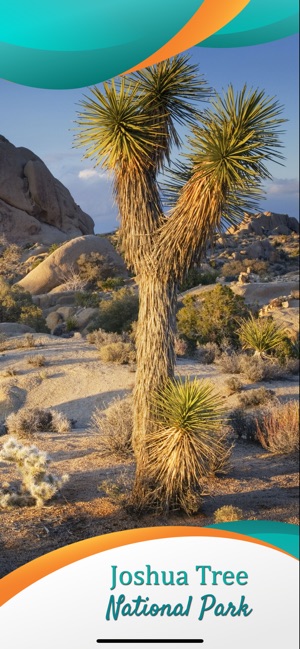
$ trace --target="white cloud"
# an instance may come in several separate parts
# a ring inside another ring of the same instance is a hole
[[[299,194],[299,180],[296,178],[289,179],[285,179],[275,178],[274,181],[267,186],[267,191],[269,195],[282,195]]]
[[[87,169],[80,170],[78,174],[79,179],[86,181],[99,179],[104,180],[109,180],[109,177],[107,173],[100,172],[95,169],[91,169],[87,168]]]

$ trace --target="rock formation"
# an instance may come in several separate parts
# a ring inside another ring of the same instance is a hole
[[[70,272],[76,271],[76,263],[81,254],[98,253],[106,257],[108,262],[112,263],[117,270],[120,276],[127,276],[125,264],[110,242],[106,238],[92,235],[82,237],[78,237],[65,243],[56,250],[23,278],[17,283],[33,295],[43,294],[47,293],[56,287],[67,282]]]
[[[55,242],[62,242],[81,235],[94,234],[94,221],[76,204],[67,188],[53,176],[41,159],[28,149],[21,147],[16,147],[0,134],[0,236],[4,235],[8,242],[23,244],[40,242],[49,245]]]
[[[294,232],[299,233],[299,223],[295,217],[290,217],[286,214],[278,214],[266,211],[266,212],[255,214],[256,215],[245,213],[243,222],[237,226],[229,228],[228,233],[231,234],[242,234],[253,233],[257,235],[263,235],[267,236],[272,235],[289,235]]]

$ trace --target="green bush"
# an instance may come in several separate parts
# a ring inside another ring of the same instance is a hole
[[[99,310],[99,314],[93,323],[92,329],[102,329],[108,332],[115,332],[120,334],[124,331],[129,331],[133,322],[137,320],[138,314],[138,295],[131,289],[123,288],[118,291],[113,293],[111,300],[103,301],[100,303]]]
[[[75,305],[78,306],[85,308],[97,308],[99,305],[100,300],[99,296],[97,292],[89,291],[80,291],[75,294]]]
[[[122,287],[124,286],[125,280],[121,277],[109,277],[105,280],[100,280],[97,282],[98,288],[102,291],[108,291],[117,290]]]
[[[20,261],[22,253],[22,248],[14,244],[4,246],[3,248],[1,245],[0,256],[0,275],[7,280],[12,281],[16,281],[19,275]]]
[[[210,271],[202,271],[198,268],[191,268],[188,273],[186,277],[178,289],[182,292],[190,289],[199,285],[207,285],[214,284],[218,275],[217,271],[212,270]]]
[[[239,347],[239,338],[237,332],[237,320],[241,317],[247,318],[250,314],[243,298],[234,294],[229,287],[218,285],[214,289],[200,295],[190,295],[185,297],[183,301],[184,307],[179,310],[177,315],[178,331],[182,335],[188,340],[195,341],[201,344],[212,342],[221,345],[225,337],[231,345],[235,347]]]
[[[0,322],[18,322],[31,327],[40,332],[47,332],[48,330],[45,320],[43,317],[42,310],[33,303],[31,294],[17,285],[11,286],[2,278],[0,278]]]
[[[89,254],[81,254],[77,261],[78,270],[80,279],[84,281],[89,288],[95,288],[98,286],[98,282],[114,277],[116,274],[116,270],[112,262],[109,261],[107,257],[96,252],[93,252]]]

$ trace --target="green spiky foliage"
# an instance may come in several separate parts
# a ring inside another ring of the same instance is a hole
[[[214,93],[208,85],[203,75],[199,75],[198,66],[190,64],[188,55],[177,55],[158,64],[139,71],[129,77],[130,82],[137,82],[140,94],[151,115],[154,124],[159,124],[160,132],[153,158],[156,171],[161,170],[165,161],[170,162],[171,151],[173,146],[180,147],[182,142],[177,130],[177,124],[194,126],[199,116],[199,102],[206,101]]]
[[[201,483],[203,479],[213,475],[215,471],[224,466],[224,461],[228,458],[229,452],[222,429],[225,418],[222,399],[210,381],[186,380],[180,380],[169,380],[161,390],[156,393],[154,400],[153,411],[156,426],[148,437],[148,449],[149,475],[158,486],[160,505],[167,509],[179,507],[190,513],[196,511],[199,507],[201,491]]]
[[[252,210],[262,196],[262,182],[270,177],[266,162],[282,160],[280,138],[280,127],[285,120],[281,118],[282,108],[277,101],[266,96],[264,91],[253,90],[247,91],[246,85],[242,91],[235,94],[233,89],[230,85],[224,97],[218,95],[201,116],[199,123],[192,130],[192,134],[189,140],[190,150],[185,156],[185,162],[181,162],[172,172],[170,181],[165,189],[165,197],[172,210],[169,218],[161,229],[160,241],[158,247],[157,262],[163,272],[173,272],[176,277],[180,277],[189,270],[193,263],[200,261],[209,239],[216,230],[240,222],[245,210]]]
[[[247,320],[242,322],[237,332],[241,341],[243,349],[249,349],[260,355],[266,354],[272,351],[281,345],[286,337],[286,333],[284,329],[276,324],[271,318],[259,318],[257,319],[252,316]]]

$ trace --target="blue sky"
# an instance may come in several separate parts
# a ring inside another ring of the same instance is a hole
[[[94,170],[92,162],[82,159],[83,151],[72,148],[72,131],[78,103],[86,90],[82,89],[56,91],[31,88],[0,80],[0,132],[15,145],[29,148],[42,158],[54,175],[68,187],[77,203],[95,219],[95,232],[105,232],[113,229],[116,225],[117,210],[113,203],[110,180],[98,169]],[[288,120],[283,138],[286,159],[284,167],[273,164],[269,166],[274,181],[267,186],[267,199],[261,202],[261,209],[284,213],[299,218],[299,187],[298,183],[299,153],[299,108],[298,34],[275,42],[250,47],[219,49],[196,47],[189,50],[192,61],[199,64],[199,71],[204,75],[211,86],[220,91],[231,83],[239,90],[246,82],[248,86],[264,88],[269,95],[274,96],[285,106],[284,115]]]

